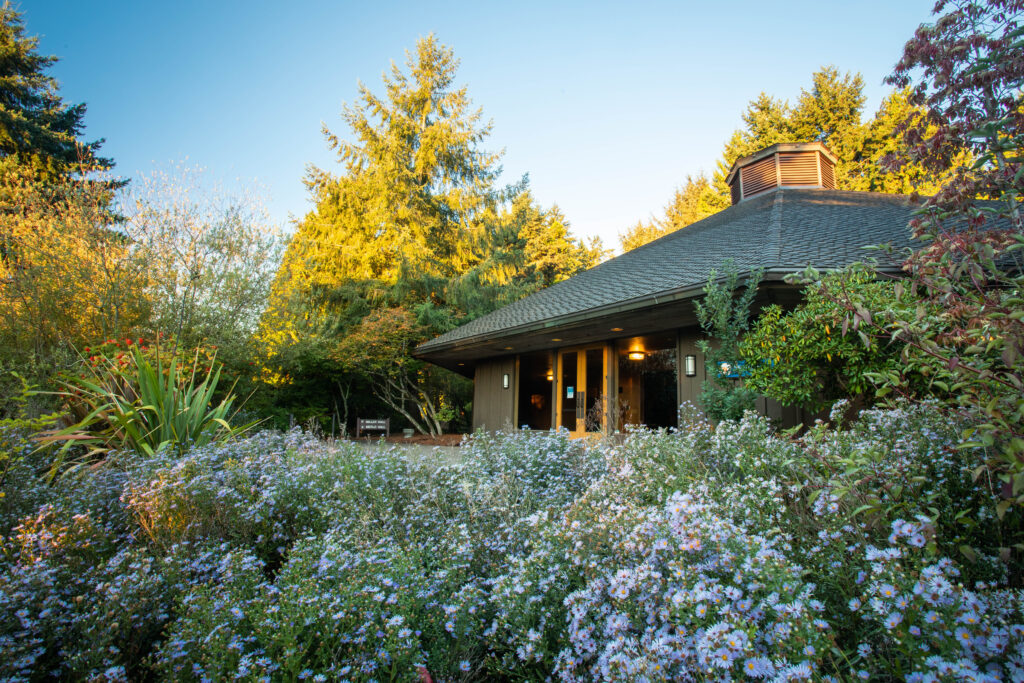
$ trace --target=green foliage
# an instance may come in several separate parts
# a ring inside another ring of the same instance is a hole
[[[48,182],[37,178],[28,166],[0,157],[0,204],[18,208],[0,213],[0,357],[40,385],[46,379],[44,370],[62,366],[70,355],[70,347],[86,345],[95,339],[137,334],[149,315],[148,301],[144,293],[146,265],[122,234],[112,228],[105,205],[106,191],[94,184],[84,184],[60,177]]]
[[[743,293],[737,296],[739,273],[731,262],[725,266],[725,277],[720,281],[718,270],[713,269],[704,288],[704,299],[695,303],[697,317],[709,340],[699,340],[698,345],[704,356],[708,379],[704,380],[700,397],[701,406],[709,417],[716,420],[740,419],[745,411],[754,409],[757,393],[737,377],[741,371],[739,363],[742,359],[740,347],[741,339],[749,327],[750,308],[763,272],[759,269],[748,273]]]
[[[620,245],[620,250],[624,253],[649,243],[667,234],[665,230],[655,222],[647,222],[639,221],[618,236]]]
[[[530,289],[539,289],[567,279],[593,266],[603,258],[605,253],[599,239],[593,237],[588,245],[572,235],[569,222],[556,204],[545,212],[536,206],[529,192],[524,192],[517,198],[510,211],[513,221],[520,222],[517,237],[523,244],[517,256],[521,261],[516,265],[520,277],[530,282]]]
[[[938,193],[925,200],[909,227],[922,246],[906,255],[907,288],[921,303],[913,309],[877,311],[853,295],[842,300],[852,324],[863,324],[885,315],[886,328],[873,336],[897,340],[904,345],[900,366],[870,375],[882,394],[914,396],[914,379],[924,377],[929,391],[940,396],[948,412],[970,422],[970,431],[964,447],[983,446],[990,456],[975,469],[975,476],[997,482],[1003,498],[994,511],[1001,516],[1024,503],[1024,300],[1024,221],[1020,210],[1024,194],[1024,124],[1020,87],[1024,79],[1024,64],[1017,58],[1024,47],[1024,33],[1017,4],[999,0],[983,3],[962,0],[936,5],[936,13],[945,12],[934,24],[922,25],[909,42],[889,82],[907,90],[909,103],[923,112],[900,127],[907,156],[892,162],[917,164],[929,172],[946,175]],[[1018,556],[1024,549],[1024,538],[1019,532],[1005,544]]]
[[[819,141],[825,143],[839,159],[835,172],[840,190],[848,186],[844,180],[850,176],[850,164],[859,154],[863,144],[863,127],[861,123],[861,114],[866,97],[863,93],[864,81],[860,74],[842,74],[832,65],[823,67],[812,75],[812,86],[810,90],[802,90],[790,119],[791,133],[795,141]]]
[[[0,418],[0,507],[19,506],[7,499],[6,483],[12,472],[22,469],[25,461],[33,449],[29,440],[32,435],[51,428],[56,424],[60,417],[59,413],[44,414],[34,417],[29,416],[28,407],[30,399],[38,393],[34,387],[18,374],[10,373],[20,385],[20,390],[8,397],[7,416]],[[15,497],[22,495],[23,491],[13,490]]]
[[[896,91],[887,97],[874,117],[866,123],[862,122],[862,112],[865,99],[863,78],[858,74],[842,74],[833,66],[825,66],[812,74],[811,90],[801,90],[795,106],[764,93],[751,101],[742,116],[743,124],[726,143],[713,177],[713,185],[725,206],[729,204],[729,192],[725,180],[732,165],[738,159],[779,142],[824,142],[838,158],[835,176],[838,189],[896,192],[932,192],[949,172],[928,172],[918,163],[905,163],[898,167],[883,162],[892,157],[909,161],[907,145],[898,134],[901,127],[921,116],[922,108],[909,102],[907,91]]]
[[[727,208],[732,203],[725,177],[736,160],[776,143],[821,141],[839,157],[835,175],[838,189],[909,194],[932,194],[950,175],[950,168],[932,169],[910,159],[908,146],[900,132],[923,118],[924,108],[912,101],[909,89],[896,90],[884,99],[878,111],[869,121],[862,122],[864,81],[860,75],[842,74],[833,66],[826,66],[813,73],[811,90],[801,90],[795,106],[762,92],[750,102],[741,116],[743,124],[725,143],[721,157],[710,180],[704,175],[688,176],[665,209],[663,217],[640,222],[618,236],[623,253]],[[958,151],[957,163],[967,163],[971,157],[964,147]]]
[[[735,675],[751,664],[827,676],[888,680],[945,669],[1010,676],[1024,638],[1019,562],[1003,553],[1004,541],[1023,523],[1017,508],[1000,517],[989,512],[999,492],[971,475],[984,452],[958,448],[962,425],[931,405],[902,405],[865,411],[847,426],[816,425],[799,438],[774,433],[767,419],[748,413],[741,422],[686,419],[676,431],[634,430],[623,443],[588,445],[558,433],[477,434],[465,445],[457,464],[402,448],[320,443],[307,434],[261,432],[236,441],[145,458],[124,453],[110,467],[82,470],[47,487],[29,476],[6,485],[44,491],[47,503],[27,513],[0,542],[0,676],[31,678],[44,671],[66,679],[238,677],[307,678],[471,680],[569,678],[605,681],[635,680],[638,670],[656,679],[719,678],[725,664]],[[663,647],[666,632],[688,656],[681,661]],[[617,653],[629,655],[606,671],[601,663]],[[731,661],[713,661],[732,638]]]
[[[105,207],[108,194],[104,188],[63,179],[42,182],[25,167],[0,158],[0,199],[19,210],[0,212],[0,241],[8,248],[0,262],[0,364],[16,370],[38,385],[49,386],[57,373],[73,366],[78,350],[99,340],[156,335],[157,330],[176,331],[174,339],[190,348],[216,345],[231,377],[244,380],[252,375],[253,338],[259,317],[265,306],[271,277],[282,241],[251,197],[204,196],[197,183],[188,188],[169,181],[140,184],[138,195],[117,194],[124,220],[113,224]]]
[[[787,405],[818,411],[843,398],[853,400],[858,407],[874,403],[875,387],[871,379],[874,374],[899,370],[902,365],[901,354],[903,344],[882,338],[866,346],[863,341],[884,331],[886,318],[916,309],[917,302],[905,288],[890,280],[878,279],[873,269],[863,265],[856,265],[821,277],[811,269],[799,278],[805,285],[805,301],[787,313],[775,304],[766,308],[741,343],[740,353],[750,372],[745,384],[757,392]],[[872,320],[849,324],[847,310],[841,301],[856,299],[864,309],[876,312]]]
[[[458,63],[452,50],[430,36],[420,40],[403,69],[395,64],[385,76],[382,96],[361,85],[358,103],[344,108],[343,119],[353,135],[349,141],[324,129],[330,145],[338,154],[343,170],[337,175],[312,167],[306,179],[316,207],[299,223],[277,275],[261,331],[263,375],[281,397],[327,395],[334,403],[347,401],[339,387],[360,385],[370,389],[376,414],[393,414],[421,431],[436,432],[447,415],[459,416],[469,399],[468,384],[438,368],[427,369],[420,364],[396,367],[399,377],[362,353],[372,348],[391,361],[427,339],[594,265],[604,255],[599,243],[586,244],[571,235],[568,221],[557,208],[541,209],[527,190],[525,178],[517,185],[498,187],[500,155],[482,149],[492,127],[472,105],[465,88],[454,85]],[[392,319],[403,330],[398,341],[381,319]]]
[[[85,104],[68,105],[60,97],[56,80],[45,72],[57,61],[57,57],[40,55],[37,51],[38,38],[27,36],[21,14],[6,0],[0,7],[0,133],[0,158],[15,158],[18,163],[31,167],[36,177],[52,180],[62,177],[67,178],[78,172],[112,167],[112,161],[94,155],[101,142],[80,143],[78,137],[84,127]]]
[[[625,233],[619,235],[620,247],[623,252],[629,251],[652,241],[668,233],[676,231],[728,207],[729,200],[718,193],[703,173],[696,176],[688,175],[682,187],[676,188],[673,198],[664,209],[664,217],[647,223],[639,222]]]
[[[373,310],[337,344],[332,356],[338,367],[353,374],[362,374],[373,379],[376,394],[397,411],[418,431],[435,435],[442,433],[447,423],[459,413],[458,395],[469,393],[468,382],[441,369],[414,358],[412,352],[416,344],[425,338],[428,327],[420,324],[412,314],[401,308]]]
[[[186,348],[216,347],[220,361],[232,372],[243,377],[253,372],[248,365],[256,352],[254,337],[267,303],[270,287],[284,250],[285,240],[279,228],[272,223],[257,194],[244,190],[228,192],[197,169],[181,168],[136,179],[131,191],[120,197],[120,208],[126,218],[120,227],[145,269],[137,278],[144,284],[143,298],[148,302],[149,313],[145,321],[146,333],[161,332]]]
[[[941,169],[930,169],[919,163],[912,163],[909,157],[910,153],[901,133],[906,127],[916,125],[923,117],[922,109],[911,102],[911,93],[907,88],[893,92],[883,100],[876,115],[863,127],[861,148],[848,168],[848,189],[854,190],[928,196],[936,193],[943,183],[950,178],[950,168],[970,162],[970,153],[965,149],[956,154],[951,165]],[[898,169],[894,168],[893,163],[898,163]]]
[[[95,455],[115,450],[130,450],[149,456],[168,449],[181,454],[192,447],[224,442],[250,429],[252,424],[233,426],[229,423],[235,398],[231,391],[216,405],[212,405],[222,369],[218,366],[206,368],[204,372],[193,363],[191,373],[182,372],[175,356],[167,360],[157,351],[155,366],[136,344],[120,359],[97,357],[85,366],[87,373],[69,380],[63,395],[69,402],[81,405],[85,416],[74,425],[47,433],[40,438],[43,444],[64,443],[59,456],[52,465],[51,473],[55,475],[63,469],[67,455],[73,447],[88,449],[83,462]]]

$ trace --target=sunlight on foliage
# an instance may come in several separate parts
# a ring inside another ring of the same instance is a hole
[[[4,513],[0,579],[0,664],[2,675],[20,678],[45,670],[67,677],[240,678],[406,680],[427,672],[436,680],[542,679],[584,681],[739,679],[1011,680],[1024,674],[1024,599],[1019,562],[1000,555],[1001,540],[1023,522],[1016,509],[1000,518],[994,512],[999,492],[971,476],[980,453],[955,447],[962,432],[933,406],[866,411],[846,429],[817,424],[799,439],[777,435],[762,417],[713,425],[684,411],[678,431],[633,430],[622,443],[588,445],[557,432],[475,435],[464,445],[459,464],[393,447],[321,442],[301,432],[262,432],[245,438],[146,457],[116,453],[108,467],[74,473],[47,487],[30,467],[14,471],[4,488],[22,490],[21,508]]]
[[[86,413],[75,425],[42,434],[40,441],[44,444],[64,443],[51,469],[51,477],[61,471],[71,450],[86,449],[85,456],[75,456],[79,464],[90,462],[93,457],[116,449],[133,451],[148,456],[167,450],[182,453],[195,446],[224,442],[251,429],[252,424],[232,426],[229,422],[235,397],[231,391],[217,404],[212,403],[220,378],[221,368],[213,358],[211,367],[199,368],[197,351],[189,372],[182,372],[177,355],[155,353],[149,358],[137,343],[127,352],[114,359],[95,356],[86,364],[83,375],[70,378],[62,395]]]

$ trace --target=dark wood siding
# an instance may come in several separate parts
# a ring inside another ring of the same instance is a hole
[[[826,189],[836,189],[836,185],[833,166],[832,162],[822,156],[821,163],[821,170],[822,186]]]
[[[699,330],[679,332],[678,341],[677,363],[678,389],[678,404],[690,403],[699,410],[700,407],[699,398],[703,381],[706,376],[704,356],[697,346],[696,341],[704,337]],[[692,377],[685,376],[685,355],[696,355],[696,376]]]
[[[778,154],[782,186],[815,186],[819,185],[818,160],[819,154],[815,152],[795,152],[791,153],[782,153]]]
[[[506,357],[479,363],[476,367],[474,381],[473,422],[473,429],[484,429],[490,431],[495,431],[513,426],[517,379],[515,375],[516,364],[514,358]],[[509,374],[509,389],[503,388],[503,378],[505,374]]]
[[[778,183],[776,159],[773,155],[749,165],[740,169],[740,174],[742,185],[743,197],[747,198],[766,190],[777,187]]]

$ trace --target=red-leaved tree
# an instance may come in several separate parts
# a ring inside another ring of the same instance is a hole
[[[975,475],[988,478],[1002,499],[997,508],[1000,517],[1024,502],[1024,257],[1024,229],[1021,204],[1024,193],[1024,30],[1020,26],[1024,0],[940,0],[934,7],[936,22],[919,27],[887,82],[911,89],[913,103],[925,108],[925,115],[904,125],[903,132],[910,159],[938,173],[947,170],[965,149],[975,162],[959,168],[935,196],[925,199],[910,228],[923,245],[908,256],[904,267],[909,276],[908,284],[924,299],[916,314],[891,317],[888,333],[905,343],[905,370],[876,378],[884,391],[902,392],[908,375],[922,373],[952,409],[972,422],[966,445],[985,448],[988,456]],[[851,306],[852,317],[862,322],[867,314]]]

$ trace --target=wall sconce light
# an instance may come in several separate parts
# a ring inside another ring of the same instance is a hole
[[[696,376],[696,356],[691,354],[687,354],[684,359],[684,368],[685,376],[690,377]]]
[[[503,389],[509,389],[510,385],[510,375],[504,372],[502,381]]]
[[[628,359],[635,361],[642,361],[645,357],[645,353],[641,351],[633,351],[628,354]]]
[[[546,374],[546,380],[549,381],[553,381],[553,371],[549,370]]]

